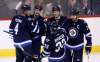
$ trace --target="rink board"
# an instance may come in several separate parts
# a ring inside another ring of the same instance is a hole
[[[15,56],[15,50],[13,44],[14,44],[13,41],[9,36],[10,35],[2,31],[7,30],[8,30],[10,22],[11,22],[10,18],[9,20],[0,20],[0,56]],[[92,35],[93,39],[92,40],[93,44],[92,53],[100,53],[100,43],[99,39],[100,41],[99,35],[100,37],[100,30],[99,32],[100,26],[100,17],[92,17],[88,18],[84,18],[83,17],[84,21],[85,19],[88,24],[90,28]]]
[[[15,56],[15,49],[0,49],[0,56]],[[92,50],[92,54],[96,53],[100,53],[100,45],[96,46],[98,45],[94,46],[93,46]],[[85,54],[85,51],[84,52]]]

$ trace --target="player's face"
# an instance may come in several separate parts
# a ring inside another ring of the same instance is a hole
[[[30,16],[31,14],[31,10],[28,10],[24,12],[24,14]]]
[[[58,11],[53,11],[53,16],[56,17],[60,16],[60,12]]]
[[[38,16],[39,14],[40,16],[40,10],[39,9],[35,9],[34,14]]]
[[[70,17],[74,23],[75,22],[77,21],[77,16],[75,15],[71,15]]]

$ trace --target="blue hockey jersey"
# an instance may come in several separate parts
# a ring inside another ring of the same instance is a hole
[[[72,21],[72,19],[69,19],[64,23],[63,28],[65,28],[66,31],[69,39],[67,43],[66,44],[66,45],[68,48],[77,49],[83,48],[84,44],[84,37],[85,37],[87,41],[88,42],[86,43],[91,45],[92,44],[91,39],[91,35],[90,30],[87,23],[83,20],[79,19],[75,22]]]
[[[68,19],[64,16],[59,16],[58,18],[52,17],[48,19],[46,23],[47,25],[47,30],[46,34],[49,35],[50,31],[50,25],[54,22],[52,21],[56,21],[56,23],[57,23],[59,27],[63,26],[64,22]]]
[[[65,49],[64,45],[65,45],[68,39],[66,35],[64,30],[63,29],[59,29],[54,35],[53,33],[48,36],[47,35],[44,43],[44,49],[43,56],[47,56],[51,59],[63,59],[65,55]]]
[[[31,31],[33,34],[33,38],[34,36],[35,35],[44,36],[45,34],[45,28],[46,30],[45,25],[44,18],[41,16],[35,16],[37,17],[33,17],[32,20],[29,20],[31,25]]]
[[[30,34],[31,28],[26,16],[21,15],[17,15],[13,17],[11,23],[9,27],[9,31],[11,32],[12,30],[13,34],[13,37],[15,44],[20,44],[20,45],[25,43],[29,43],[33,42],[29,40],[31,39]],[[28,41],[27,42],[27,40],[28,40]]]

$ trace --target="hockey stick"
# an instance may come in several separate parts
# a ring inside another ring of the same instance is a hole
[[[22,1],[19,1],[15,8],[15,13],[18,14],[18,10],[21,6],[22,5]]]
[[[28,56],[33,58],[33,59],[37,61],[35,62],[40,62],[39,58],[34,56],[31,54],[25,51],[23,47],[20,45],[17,46],[22,50],[24,54]]]
[[[72,48],[71,50],[72,62],[74,62],[74,53]]]
[[[87,58],[88,62],[90,62],[90,56],[89,52],[85,53],[87,54]]]
[[[13,35],[12,33],[6,30],[3,30],[4,33],[5,31],[5,33]]]
[[[37,61],[35,62],[39,62],[39,60],[37,58],[39,57],[35,57],[31,54],[25,51],[23,47],[19,45],[19,47],[23,52],[24,54],[28,56],[33,58],[33,59]]]
[[[35,57],[31,54],[25,51],[24,49],[21,45],[17,45],[23,52],[24,54],[28,56],[33,58],[33,59],[38,61],[36,62],[39,62],[39,60],[37,60],[37,57]],[[4,30],[2,31],[8,34],[13,35],[13,34],[6,30]]]

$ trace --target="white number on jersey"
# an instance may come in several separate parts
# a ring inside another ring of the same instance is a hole
[[[18,31],[19,23],[17,23],[15,27],[15,33],[17,36]]]
[[[64,49],[64,46],[66,43],[65,39],[63,39],[59,40],[56,44],[56,48],[55,52],[59,52],[63,47]]]

